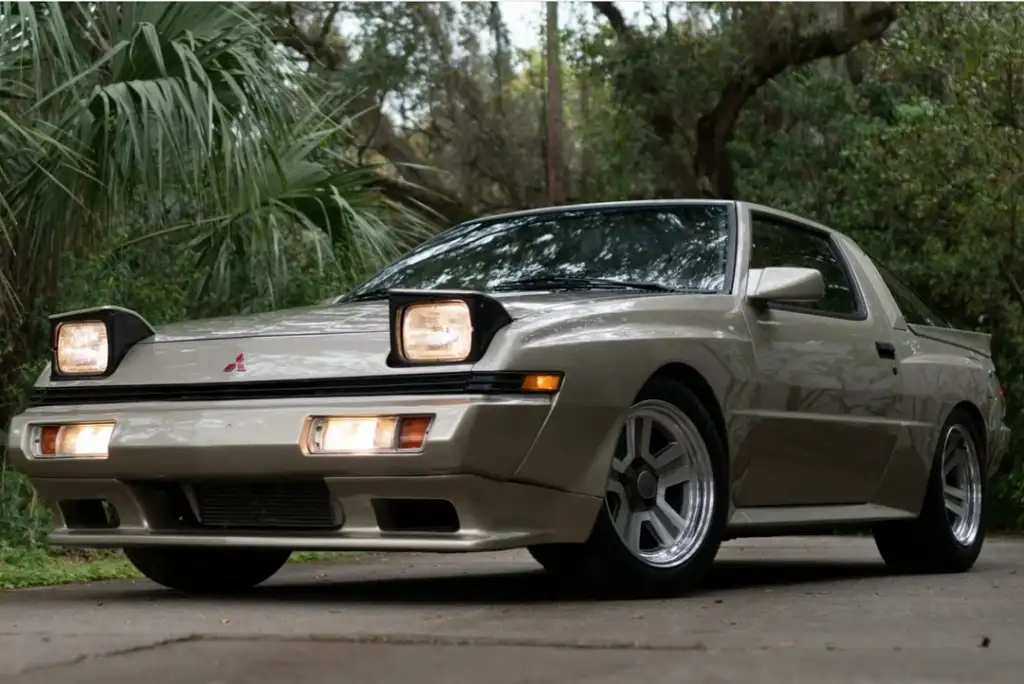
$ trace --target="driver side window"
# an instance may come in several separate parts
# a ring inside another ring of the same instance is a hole
[[[752,216],[752,246],[750,262],[750,269],[770,267],[799,267],[816,269],[822,274],[825,284],[825,295],[823,299],[812,304],[779,307],[829,315],[848,317],[859,317],[861,313],[856,292],[852,282],[827,236],[811,229],[805,229],[755,213]]]

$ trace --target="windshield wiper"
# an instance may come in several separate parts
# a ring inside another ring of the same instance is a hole
[[[646,291],[677,292],[681,290],[656,283],[617,280],[602,278],[551,276],[502,281],[490,289],[497,291],[554,289],[573,290],[608,289],[637,289]]]
[[[503,281],[492,287],[491,290],[497,292],[541,290],[594,290],[598,289],[619,290],[638,290],[654,292],[664,292],[698,294],[717,294],[715,290],[691,288],[676,288],[652,282],[630,281],[601,278],[558,276],[542,276],[536,277]],[[366,301],[388,298],[390,288],[376,288],[353,295],[344,295],[337,302]]]
[[[376,288],[353,295],[345,295],[338,302],[363,301],[381,299],[387,299],[389,295],[389,288]]]

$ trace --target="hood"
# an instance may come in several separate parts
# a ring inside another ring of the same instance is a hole
[[[368,333],[388,330],[388,305],[386,301],[369,301],[341,305],[315,306],[281,310],[262,313],[230,316],[182,322],[156,327],[152,342],[181,342],[193,340],[243,338],[278,336],[354,333]]]
[[[265,381],[281,382],[387,376],[424,372],[419,368],[394,368],[388,365],[389,340],[388,301],[382,300],[307,307],[252,315],[235,316],[181,323],[157,328],[153,336],[132,347],[111,376],[102,379],[52,380],[46,372],[36,384],[41,388],[113,385],[117,386],[216,385]],[[599,300],[636,298],[642,292],[503,293],[498,297],[515,319],[591,304]],[[470,370],[467,365],[446,366],[444,373]]]
[[[155,328],[156,334],[149,342],[157,343],[217,339],[248,338],[302,335],[326,335],[385,332],[389,329],[389,306],[386,300],[331,304],[281,310],[263,313],[231,316],[176,323]],[[600,300],[635,297],[644,293],[634,291],[622,292],[572,291],[568,292],[493,293],[492,296],[503,304],[513,319],[519,319],[534,314],[568,306],[576,306]]]

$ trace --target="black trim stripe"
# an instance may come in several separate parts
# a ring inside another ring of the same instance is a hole
[[[452,373],[407,374],[384,376],[236,382],[224,383],[84,386],[39,388],[32,391],[31,400],[32,406],[48,406],[119,403],[215,401],[395,395],[518,394],[527,372],[456,372]],[[544,392],[529,392],[536,395]]]

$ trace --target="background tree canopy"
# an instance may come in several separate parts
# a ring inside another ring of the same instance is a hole
[[[1024,7],[1017,3],[657,3],[633,18],[609,1],[536,8],[539,21],[548,11],[547,32],[530,51],[512,46],[500,3],[337,3],[0,3],[0,384],[0,430],[22,405],[47,349],[45,315],[60,310],[112,302],[136,309],[155,322],[305,303],[335,295],[441,227],[472,216],[557,202],[666,197],[718,196],[761,202],[813,218],[850,234],[957,325],[992,333],[1016,439],[998,481],[999,523],[1015,527],[1024,523],[1024,475],[1017,448],[1024,426],[1016,399],[1024,390],[1024,277],[1017,200],[1021,183]],[[0,544],[37,544],[49,523],[22,479],[4,472],[0,509]]]

